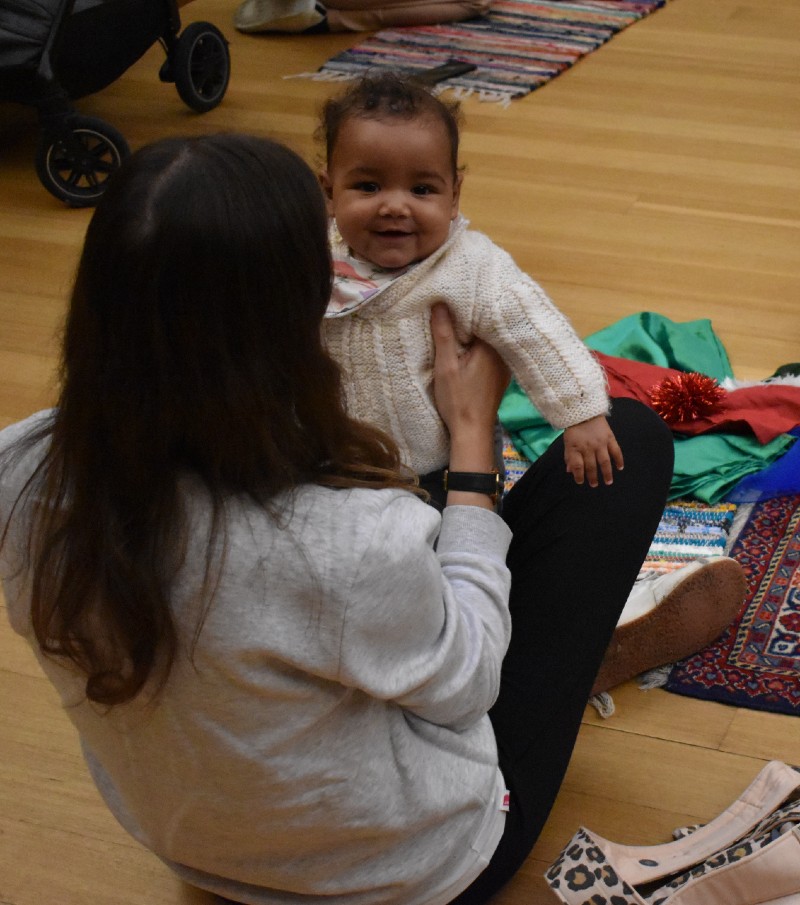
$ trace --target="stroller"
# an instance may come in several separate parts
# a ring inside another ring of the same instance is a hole
[[[72,101],[98,91],[114,82],[158,40],[168,54],[159,74],[161,81],[174,83],[181,99],[193,110],[203,113],[219,105],[227,89],[230,72],[228,42],[216,27],[206,22],[193,22],[179,34],[181,22],[176,0],[0,0],[0,98],[38,108],[41,132],[35,156],[36,173],[47,191],[74,208],[91,206],[100,199],[110,175],[130,152],[124,137],[115,128],[100,118],[77,114]]]

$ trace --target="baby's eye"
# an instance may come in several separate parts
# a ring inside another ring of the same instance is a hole
[[[378,184],[374,182],[364,181],[365,182],[360,182],[355,185],[355,188],[359,191],[369,194],[376,193],[379,189]]]
[[[425,196],[432,193],[434,189],[429,185],[422,184],[412,187],[412,193],[419,196]]]

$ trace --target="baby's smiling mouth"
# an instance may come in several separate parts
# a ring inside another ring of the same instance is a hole
[[[377,230],[376,233],[379,236],[389,238],[404,238],[412,234],[409,232],[397,229],[390,229],[388,230]]]

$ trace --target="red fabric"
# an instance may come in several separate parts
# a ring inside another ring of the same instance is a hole
[[[800,386],[775,383],[765,383],[756,386],[727,390],[715,411],[686,422],[666,422],[673,431],[693,435],[714,431],[726,431],[736,433],[752,433],[762,445],[800,425]],[[610,395],[635,398],[651,407],[650,390],[665,379],[680,374],[678,370],[594,352],[606,372]]]

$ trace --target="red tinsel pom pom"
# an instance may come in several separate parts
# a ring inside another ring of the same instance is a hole
[[[694,372],[689,372],[666,378],[651,388],[649,395],[653,409],[668,423],[680,423],[693,421],[718,409],[719,403],[726,393],[713,378]]]

